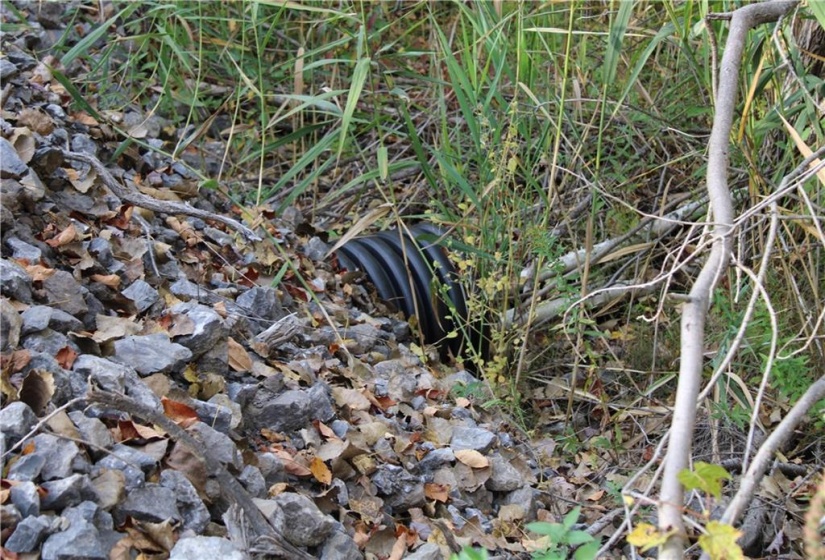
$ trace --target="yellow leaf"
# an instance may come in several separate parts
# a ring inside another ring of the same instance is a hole
[[[634,546],[639,547],[642,553],[653,548],[663,545],[674,532],[670,531],[664,533],[660,531],[653,525],[645,523],[639,523],[627,537],[627,541]]]
[[[716,521],[709,521],[706,527],[706,534],[699,537],[698,542],[700,547],[710,556],[711,560],[744,560],[745,556],[737,543],[738,539],[743,533],[730,525]]]
[[[454,452],[456,459],[462,463],[473,468],[484,468],[489,466],[489,460],[476,450],[467,449],[465,450],[459,450]]]
[[[326,485],[330,485],[332,478],[332,472],[327,466],[321,458],[316,456],[312,460],[310,463],[310,470],[314,478],[319,482]]]
[[[802,156],[806,157],[810,156],[813,152],[793,126],[780,114],[779,116],[782,120],[789,134],[792,138]],[[825,186],[825,169],[820,168],[816,174],[820,182]],[[808,166],[813,169],[821,163],[817,157]]]

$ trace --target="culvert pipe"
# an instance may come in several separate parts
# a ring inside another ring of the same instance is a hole
[[[470,336],[471,340],[465,340],[460,332],[471,333],[475,330],[467,328],[469,317],[465,290],[444,246],[437,241],[445,234],[439,227],[430,224],[420,223],[409,228],[409,234],[398,229],[391,230],[353,239],[341,246],[336,252],[340,265],[348,271],[361,271],[375,287],[380,298],[392,304],[409,318],[416,315],[425,343],[438,345],[442,357],[458,356],[468,344],[480,348],[478,337]],[[446,338],[447,334],[455,330],[459,331],[459,337]]]

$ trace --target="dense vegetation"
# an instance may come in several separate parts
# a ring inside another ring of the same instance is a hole
[[[132,108],[169,119],[168,142],[152,148],[177,157],[195,149],[216,154],[221,167],[200,170],[205,188],[223,188],[246,212],[250,223],[295,204],[333,238],[427,220],[449,229],[455,263],[470,294],[471,318],[457,337],[485,322],[491,353],[471,349],[457,359],[475,367],[501,404],[529,432],[556,436],[563,454],[594,453],[628,473],[643,465],[664,432],[678,371],[680,295],[689,291],[708,245],[704,236],[706,152],[718,79],[739,79],[740,93],[731,141],[729,183],[735,203],[734,265],[717,285],[706,329],[707,378],[722,365],[703,402],[694,457],[711,463],[741,455],[749,428],[770,428],[825,369],[825,247],[823,170],[788,184],[782,180],[812,151],[825,144],[823,120],[824,15],[801,6],[776,25],[761,25],[748,35],[742,73],[735,77],[715,75],[728,32],[727,21],[705,16],[736,9],[738,1],[412,2],[247,2],[116,2],[91,25],[80,8],[64,39],[61,66],[56,73],[79,109],[103,118]],[[822,435],[812,431],[793,443],[798,457],[823,462],[808,446]],[[114,157],[143,145],[140,134],[121,126],[124,140]],[[753,282],[764,253],[774,254],[765,277]],[[822,429],[822,402],[810,421]],[[674,212],[670,227],[655,219]],[[593,417],[602,429],[590,433]],[[771,226],[773,202],[778,226]]]

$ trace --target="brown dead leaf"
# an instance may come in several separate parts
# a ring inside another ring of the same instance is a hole
[[[401,560],[404,556],[406,552],[407,548],[406,538],[405,535],[399,535],[392,548],[390,555],[388,556],[388,560]]]
[[[252,358],[243,346],[231,337],[228,337],[227,341],[228,345],[228,364],[235,372],[247,372],[251,370],[252,366]]]
[[[449,500],[449,494],[450,488],[447,484],[425,483],[424,486],[424,490],[425,496],[429,499],[445,503]]]
[[[31,107],[27,107],[18,112],[17,123],[18,125],[26,127],[42,136],[46,136],[52,133],[55,127],[55,124],[49,115],[37,108]]]
[[[226,306],[225,302],[221,301],[212,306],[217,314],[222,318],[225,319],[228,317],[229,313]]]
[[[85,195],[91,188],[97,178],[97,174],[94,169],[90,169],[81,175],[77,170],[70,168],[64,168],[65,171],[70,182],[75,189]]]
[[[76,240],[78,237],[77,231],[74,224],[70,224],[57,234],[49,239],[45,240],[46,244],[54,248],[61,247],[66,245]]]
[[[78,353],[74,351],[71,347],[65,346],[59,350],[55,356],[56,360],[61,367],[67,370],[71,370],[74,362],[78,356]]]
[[[137,424],[130,420],[122,420],[118,422],[118,427],[120,434],[120,442],[135,441],[146,441],[159,439],[163,437],[160,433],[150,427]]]
[[[165,397],[161,399],[164,410],[164,414],[171,419],[177,424],[185,429],[199,421],[197,413],[194,409],[185,403],[169,399]]]
[[[9,140],[13,145],[21,160],[25,163],[29,163],[33,157],[37,146],[36,140],[34,138],[31,131],[27,127],[13,128],[13,133]]]
[[[25,377],[19,391],[19,399],[30,407],[36,416],[40,416],[46,406],[50,401],[55,392],[55,384],[53,374],[45,370],[37,369],[29,372]]]
[[[71,120],[89,127],[95,127],[99,126],[99,122],[93,117],[89,114],[83,111],[76,112],[70,113]]]
[[[329,485],[332,480],[332,473],[328,466],[324,462],[321,458],[316,456],[311,460],[309,468],[314,478],[319,482],[325,485]]]
[[[141,328],[141,324],[135,321],[131,318],[116,317],[104,315],[96,315],[96,321],[97,329],[92,337],[95,342],[101,343],[131,335],[137,334]]]
[[[93,274],[90,278],[94,281],[102,284],[108,287],[113,288],[118,288],[121,282],[121,278],[116,274],[103,275],[101,274]]]
[[[177,523],[169,519],[159,523],[141,522],[137,525],[150,540],[161,548],[158,552],[170,552],[176,541],[175,530]]]
[[[279,482],[272,485],[268,490],[268,497],[274,497],[279,495],[286,491],[289,487],[288,483],[283,482]]]
[[[181,237],[188,246],[191,247],[198,244],[202,239],[195,229],[187,222],[183,222],[172,216],[166,218],[166,224]]]
[[[300,477],[305,477],[312,476],[312,471],[300,460],[301,456],[296,454],[295,457],[287,451],[282,449],[273,449],[272,451],[282,462],[287,473]]]
[[[340,407],[348,406],[352,410],[361,410],[366,411],[370,409],[371,403],[369,399],[364,394],[357,390],[343,387],[333,387],[331,392],[334,399]]]
[[[465,450],[458,450],[454,452],[456,459],[467,466],[474,468],[484,468],[489,466],[489,460],[476,450],[467,449]]]
[[[340,440],[333,430],[329,427],[319,420],[314,420],[313,423],[319,432],[325,439],[330,440]]]
[[[207,472],[206,467],[202,459],[186,446],[179,443],[175,443],[171,451],[165,460],[165,464],[169,467],[184,474],[197,490],[202,493],[205,489],[207,478]]]
[[[55,272],[55,270],[38,264],[28,264],[20,263],[34,282],[41,282],[52,276]]]
[[[56,434],[70,438],[77,439],[83,438],[68,415],[65,410],[61,410],[51,416],[47,422],[47,424],[52,431]]]

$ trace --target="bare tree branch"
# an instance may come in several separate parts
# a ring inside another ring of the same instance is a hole
[[[707,260],[693,286],[683,310],[681,325],[681,352],[680,371],[670,441],[665,461],[659,504],[658,527],[663,531],[675,531],[661,548],[659,557],[663,560],[682,559],[686,541],[685,525],[682,516],[684,497],[684,490],[678,478],[678,473],[688,467],[695,425],[696,401],[700,389],[704,351],[704,327],[712,292],[722,274],[728,269],[731,244],[730,234],[734,218],[732,202],[727,180],[730,133],[736,104],[739,72],[747,32],[754,26],[776,20],[791,10],[798,2],[794,0],[772,0],[768,2],[748,5],[731,13],[730,31],[721,63],[715,116],[708,147],[707,187],[713,219],[713,244]]]

